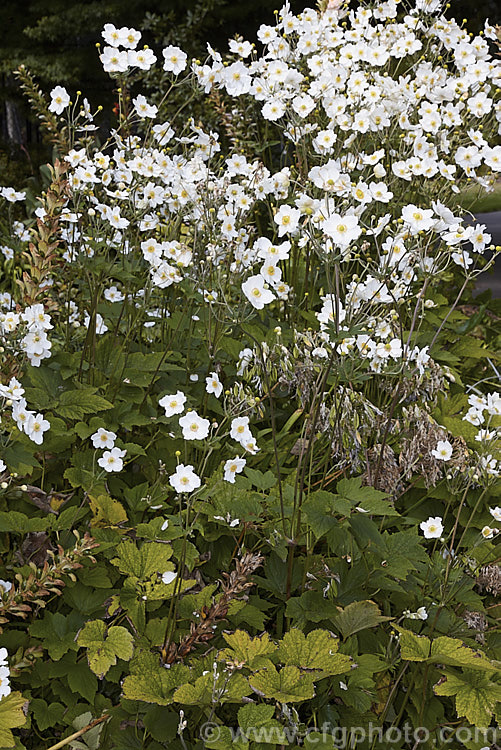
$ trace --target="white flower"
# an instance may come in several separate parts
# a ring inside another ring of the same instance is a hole
[[[6,469],[7,468],[5,463],[4,463],[2,459],[0,459],[0,473],[4,472]]]
[[[94,448],[106,448],[110,449],[114,448],[114,443],[117,436],[114,432],[108,431],[103,428],[99,428],[91,437],[93,444]]]
[[[102,457],[98,459],[98,465],[107,472],[117,472],[122,470],[123,466],[123,459],[128,451],[119,449],[118,447],[114,447],[111,451],[105,451]]]
[[[232,420],[230,431],[230,437],[243,445],[246,441],[252,440],[252,434],[249,427],[249,417],[237,417]]]
[[[428,614],[425,607],[423,606],[418,608],[416,612],[417,618],[423,620],[427,620],[428,616]]]
[[[284,115],[286,107],[284,102],[278,99],[273,99],[266,102],[262,109],[262,114],[264,118],[271,121],[275,121],[279,119]]]
[[[70,102],[70,97],[68,93],[64,87],[60,86],[57,86],[51,90],[50,94],[51,98],[51,102],[49,106],[49,110],[55,114],[60,115],[68,106]]]
[[[498,529],[494,528],[492,528],[486,525],[482,528],[481,533],[482,537],[486,539],[490,539],[494,537],[498,533]]]
[[[211,372],[210,376],[206,377],[206,392],[210,394],[214,394],[218,398],[222,394],[223,386],[219,379],[217,373]]]
[[[492,508],[490,509],[490,513],[492,516],[496,521],[501,523],[501,507],[497,506],[496,508]]]
[[[118,51],[115,47],[105,47],[100,57],[105,72],[111,73],[122,72],[126,72],[128,68],[128,55],[126,51]]]
[[[6,593],[7,593],[11,590],[12,586],[12,582],[8,581],[5,581],[0,579],[0,597],[2,593],[1,588]]]
[[[45,431],[49,430],[50,426],[50,422],[44,419],[43,415],[39,413],[35,415],[31,414],[25,426],[25,432],[32,441],[39,445],[41,445],[43,441],[43,435]]]
[[[421,522],[420,528],[423,532],[426,539],[440,538],[442,534],[444,529],[441,517],[430,517],[425,521]]]
[[[134,106],[135,110],[139,117],[144,118],[154,118],[158,111],[158,107],[155,105],[150,105],[144,95],[138,95],[133,101]]]
[[[165,416],[170,417],[176,414],[180,414],[184,411],[184,407],[186,400],[184,393],[178,390],[176,394],[163,396],[159,401],[159,405],[165,409]]]
[[[169,46],[163,49],[164,64],[163,69],[168,72],[171,72],[177,75],[185,69],[187,60],[187,55],[179,47],[173,46]]]
[[[167,585],[168,585],[174,581],[177,576],[177,572],[173,571],[167,571],[162,574],[162,582]]]
[[[123,42],[123,35],[121,34],[121,30],[119,30],[111,23],[104,24],[104,28],[101,34],[105,42],[113,47],[119,47]]]
[[[11,691],[9,681],[10,673],[9,668],[7,662],[7,652],[5,648],[1,648],[0,651],[0,699],[9,695]]]
[[[278,233],[280,237],[287,233],[293,233],[296,231],[301,214],[301,212],[296,208],[283,204],[274,216],[274,220],[278,227]]]
[[[242,472],[246,464],[246,459],[236,456],[236,457],[225,462],[223,469],[224,471],[224,480],[231,483],[235,483],[235,475]]]
[[[497,435],[496,431],[492,431],[487,429],[482,429],[477,432],[477,434],[474,439],[479,442],[486,442],[494,439]]]
[[[193,470],[193,466],[189,465],[179,464],[176,468],[176,472],[168,478],[171,485],[178,493],[191,492],[201,486],[201,481],[197,474]]]
[[[113,302],[119,302],[124,301],[125,297],[122,292],[119,291],[116,286],[112,286],[105,290],[104,291],[104,296],[107,301]]]
[[[342,216],[338,214],[333,214],[322,222],[322,228],[325,234],[342,250],[346,249],[350,244],[358,239],[362,233],[362,229],[359,225],[357,216],[351,215]]]
[[[265,305],[270,303],[276,298],[270,289],[266,287],[264,278],[260,275],[256,275],[248,278],[242,285],[242,290],[249,302],[257,309],[263,309]]]
[[[437,449],[431,450],[431,455],[435,457],[438,460],[449,461],[452,455],[453,450],[452,446],[449,441],[445,440],[446,441],[438,441],[436,448]]]
[[[141,38],[141,32],[133,28],[122,27],[119,31],[120,37],[120,44],[126,48],[134,50]]]
[[[430,209],[422,209],[413,204],[410,204],[402,209],[402,217],[405,223],[409,228],[412,234],[416,234],[420,231],[427,231],[434,225],[435,221],[433,217],[433,211]]]
[[[205,439],[209,433],[210,421],[199,416],[196,411],[192,410],[187,412],[184,416],[179,419],[179,424],[183,431],[183,437],[187,440],[198,440]]]

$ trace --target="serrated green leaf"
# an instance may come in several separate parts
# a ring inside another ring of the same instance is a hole
[[[133,653],[133,635],[122,626],[112,626],[107,631],[105,622],[100,620],[88,621],[80,632],[77,639],[78,645],[88,648],[87,656],[90,669],[101,678],[107,673],[110,667],[116,664],[117,658],[129,661]]]
[[[53,409],[56,413],[66,419],[70,419],[81,420],[87,414],[93,414],[113,408],[113,404],[102,397],[94,393],[94,388],[89,388],[66,391],[62,394]]]
[[[1,698],[0,703],[0,748],[10,748],[15,746],[15,741],[11,729],[23,726],[26,722],[26,717],[23,709],[27,703],[26,699],[18,692],[11,692],[10,694]]]
[[[371,600],[363,600],[351,603],[344,609],[338,607],[338,613],[332,618],[335,625],[341,632],[344,639],[362,630],[374,627],[381,623],[394,619],[390,617],[382,616],[380,609],[376,603]]]
[[[252,638],[246,631],[238,630],[231,634],[223,633],[223,637],[230,648],[220,652],[220,657],[226,660],[245,664],[252,669],[257,669],[262,665],[263,661],[267,661],[270,655],[277,650],[277,646],[271,640],[267,632],[259,636]]]
[[[100,527],[115,526],[128,521],[127,514],[122,504],[118,501],[105,494],[95,496],[89,495],[89,505],[93,514],[93,518],[90,523],[91,527]]]
[[[479,650],[475,650],[463,644],[461,640],[443,636],[432,640],[425,636],[420,636],[399,626],[394,626],[400,632],[400,645],[402,658],[408,661],[426,661],[453,666],[491,671],[496,671],[497,667]]]
[[[490,681],[488,675],[480,671],[466,670],[461,674],[447,672],[442,680],[433,687],[436,695],[455,697],[456,709],[458,717],[466,717],[469,722],[475,726],[485,728],[489,727],[497,703],[501,701],[501,686]]]
[[[400,647],[402,659],[409,661],[424,661],[428,659],[430,652],[430,639],[424,636],[420,636],[399,626],[393,626],[400,632]]]
[[[241,674],[234,672],[228,680],[227,675],[221,675],[215,680],[212,672],[209,672],[196,679],[195,683],[187,683],[178,688],[174,694],[174,699],[177,703],[189,705],[212,705],[214,691],[218,693],[220,703],[228,703],[241,702],[242,698],[248,695],[251,691],[248,683],[245,677]]]
[[[260,670],[249,677],[249,683],[253,690],[263,697],[284,703],[297,702],[311,699],[315,696],[313,677],[308,674],[301,673],[298,667],[292,666],[285,666],[279,672],[274,666],[270,665],[267,668]]]
[[[173,702],[174,691],[189,679],[190,673],[189,668],[183,665],[172,665],[169,669],[158,666],[158,660],[152,655],[151,664],[146,668],[143,664],[141,673],[134,673],[127,676],[123,684],[123,694],[125,698],[166,706]]]
[[[98,687],[97,679],[90,669],[86,661],[81,661],[72,665],[67,672],[68,685],[72,691],[80,695],[91,704],[94,702]]]
[[[245,750],[249,747],[249,743],[241,736],[235,737],[230,728],[223,725],[207,724],[208,729],[204,733],[204,746],[210,750]]]
[[[260,727],[269,723],[275,712],[275,707],[270,705],[262,704],[248,704],[238,709],[238,722],[245,734],[249,729]]]
[[[167,711],[163,708],[157,705],[153,705],[149,707],[144,716],[143,722],[145,727],[152,737],[159,742],[165,742],[173,740],[176,736],[179,722],[179,715],[173,711]]]
[[[32,532],[43,531],[47,529],[50,523],[49,517],[43,518],[31,518],[20,512],[11,510],[7,512],[0,512],[0,532],[13,532],[21,534],[26,534]]]
[[[431,644],[430,660],[446,664],[452,666],[459,666],[471,669],[477,669],[491,671],[496,671],[496,667],[490,661],[481,651],[473,649],[464,645],[459,639],[454,639],[446,636],[442,636],[433,640]]]
[[[58,702],[49,704],[44,700],[40,698],[30,700],[30,711],[34,714],[38,728],[42,731],[59,723],[60,723],[66,710],[65,706]]]
[[[295,628],[286,633],[275,656],[280,663],[297,666],[302,670],[318,670],[318,674],[313,677],[317,679],[350,671],[351,667],[351,660],[349,656],[337,653],[339,640],[327,631],[319,629],[312,631],[306,636],[301,630]]]
[[[31,624],[29,629],[32,636],[42,639],[43,643],[43,648],[47,650],[51,659],[58,660],[70,649],[76,650],[77,646],[75,643],[75,630],[70,626],[69,618],[64,616],[60,613],[54,613],[47,611],[44,615],[43,619],[36,620]]]
[[[165,544],[154,542],[145,542],[140,549],[136,546],[135,542],[131,540],[125,540],[118,545],[117,549],[118,557],[111,560],[112,564],[116,565],[123,574],[134,577],[140,580],[144,580],[149,578],[156,573],[162,573],[166,571],[168,562],[172,554],[172,549],[170,544]]]

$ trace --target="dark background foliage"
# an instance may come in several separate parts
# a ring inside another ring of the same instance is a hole
[[[95,45],[106,22],[138,28],[143,32],[143,42],[155,48],[170,44],[179,44],[190,55],[204,57],[207,41],[220,50],[227,50],[227,39],[239,33],[253,41],[260,23],[272,23],[274,10],[282,6],[282,0],[246,0],[242,3],[230,0],[97,0],[3,0],[0,4],[0,168],[2,172],[2,184],[24,185],[29,177],[38,177],[38,165],[51,157],[42,142],[36,122],[31,117],[11,71],[23,62],[47,91],[55,84],[65,85],[73,94],[79,88],[94,106],[112,102],[112,83],[102,70]],[[487,16],[493,23],[501,21],[498,0],[453,0],[449,13],[458,19],[468,18],[468,28],[474,31],[481,29]],[[297,13],[308,4],[303,0],[291,0],[291,9]]]

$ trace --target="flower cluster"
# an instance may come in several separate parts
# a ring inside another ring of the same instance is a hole
[[[97,461],[98,465],[106,472],[118,472],[122,470],[124,464],[123,460],[127,452],[126,450],[115,447],[116,434],[103,428],[99,428],[91,437],[92,442],[95,449],[106,449],[101,457]]]

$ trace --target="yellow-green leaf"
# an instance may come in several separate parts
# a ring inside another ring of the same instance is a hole
[[[116,565],[123,574],[142,580],[149,579],[154,573],[164,573],[167,569],[167,563],[172,555],[172,549],[170,544],[166,544],[155,542],[145,542],[139,549],[133,540],[124,540],[118,545],[117,549],[118,557],[111,560],[112,564]]]
[[[90,525],[94,527],[99,527],[116,526],[128,520],[126,511],[120,502],[111,498],[110,495],[102,494],[96,497],[90,496],[90,508],[93,515]]]
[[[133,635],[122,626],[112,626],[107,631],[105,622],[98,620],[94,621],[88,621],[80,632],[77,639],[78,644],[88,649],[87,656],[90,669],[101,678],[107,673],[111,666],[115,665],[118,658],[129,661],[133,653]]]
[[[9,748],[15,746],[15,741],[11,729],[20,727],[24,725],[26,721],[26,716],[23,708],[27,706],[27,702],[20,692],[12,692],[8,695],[3,697],[0,701],[0,748]]]
[[[501,701],[501,686],[490,681],[488,675],[483,672],[470,670],[465,670],[462,674],[454,673],[446,673],[444,678],[434,686],[435,694],[443,696],[454,696],[458,717],[465,717],[472,724],[478,727],[487,728],[490,724],[497,703]]]
[[[338,640],[328,631],[319,629],[312,631],[306,636],[301,630],[295,628],[287,632],[280,644],[279,650],[276,655],[278,660],[285,665],[295,665],[302,669],[315,670],[319,672],[314,679],[319,679],[324,676],[339,674],[350,671],[350,656],[337,653],[338,647]]]
[[[209,672],[196,679],[195,683],[187,683],[181,686],[174,694],[174,700],[178,703],[188,705],[208,705],[212,704],[214,692],[217,692],[219,703],[238,703],[251,692],[247,680],[242,674],[236,673],[232,674],[230,678],[226,675],[220,675],[215,682],[213,672]]]
[[[246,631],[238,630],[231,634],[222,634],[231,649],[224,649],[220,654],[220,658],[234,662],[242,663],[248,666],[252,669],[256,669],[260,668],[272,653],[276,651],[277,647],[270,639],[268,632],[253,638],[252,639]]]
[[[136,700],[166,706],[173,702],[174,691],[188,679],[190,674],[189,668],[183,665],[173,665],[168,669],[156,665],[138,673],[128,674],[123,683],[123,694],[125,699]]]
[[[279,671],[273,666],[269,664],[269,667],[258,671],[249,678],[249,682],[253,690],[263,697],[276,700],[282,703],[297,702],[312,699],[315,694],[312,675],[301,673],[298,667],[294,666],[285,666]]]

